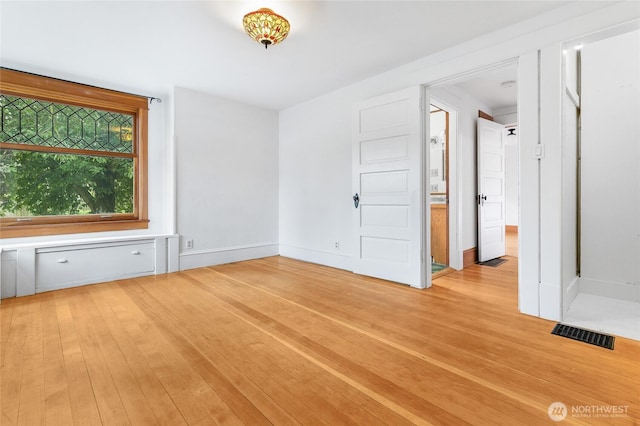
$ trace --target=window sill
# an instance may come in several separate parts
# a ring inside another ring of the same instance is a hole
[[[149,220],[124,220],[121,221],[88,222],[84,223],[50,224],[11,226],[0,227],[0,239],[9,238],[29,237],[42,236],[99,232],[128,230],[143,229],[147,229]]]

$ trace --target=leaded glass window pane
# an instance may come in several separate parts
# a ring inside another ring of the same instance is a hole
[[[132,115],[82,107],[73,106],[65,104],[0,94],[0,142],[80,150],[123,153],[133,153],[133,125],[134,119]]]

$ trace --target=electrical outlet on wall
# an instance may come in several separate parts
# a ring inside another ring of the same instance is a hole
[[[340,250],[340,241],[336,241],[335,240],[334,245],[335,250]]]
[[[193,243],[194,245],[193,239],[188,239],[185,241],[185,245],[186,249],[193,249]]]

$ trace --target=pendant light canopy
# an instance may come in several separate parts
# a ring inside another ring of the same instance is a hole
[[[270,45],[278,44],[286,38],[290,29],[290,24],[285,18],[275,13],[270,9],[266,8],[262,8],[258,10],[247,14],[243,17],[243,25],[245,30],[249,36],[258,42],[264,45],[265,49]]]

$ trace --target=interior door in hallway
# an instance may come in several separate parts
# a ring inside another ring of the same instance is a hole
[[[428,213],[424,207],[423,142],[423,121],[421,87],[413,87],[370,99],[355,104],[353,112],[353,151],[352,156],[354,245],[355,249],[353,267],[355,273],[381,278],[422,288],[430,284],[430,271],[425,271],[424,258],[430,259],[429,247],[424,246],[424,238],[429,238],[429,231],[424,225]]]
[[[478,211],[478,258],[480,262],[486,261],[505,255],[505,164],[504,125],[478,117],[477,128],[477,173],[478,193],[477,197]]]

